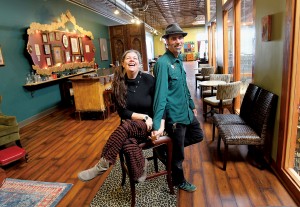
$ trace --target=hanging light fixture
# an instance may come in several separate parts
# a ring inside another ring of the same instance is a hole
[[[135,23],[134,15],[133,17],[132,15],[131,23]]]
[[[116,4],[116,0],[115,0],[115,4],[116,10],[115,8],[114,14],[118,15],[120,13]]]

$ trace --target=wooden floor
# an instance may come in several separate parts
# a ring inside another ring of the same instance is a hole
[[[119,119],[116,113],[106,120],[92,119],[98,117],[92,114],[84,120],[80,122],[74,119],[74,108],[64,108],[35,122],[24,127],[20,131],[22,144],[29,154],[29,163],[22,161],[16,162],[4,168],[8,177],[22,179],[55,182],[73,183],[72,189],[58,205],[62,207],[70,206],[75,207],[88,206],[109,172],[87,183],[83,183],[77,179],[77,173],[82,170],[92,166],[98,161],[100,153],[105,143],[109,136],[119,123]],[[247,151],[245,147],[229,147],[229,159],[226,173],[221,169],[222,163],[217,155],[216,147],[217,141],[211,142],[211,120],[203,121],[202,112],[202,104],[199,97],[199,91],[195,91],[194,74],[195,62],[185,62],[188,79],[188,84],[198,110],[198,117],[205,134],[205,140],[199,144],[185,148],[185,156],[184,169],[187,180],[195,184],[199,189],[195,192],[190,194],[179,190],[178,203],[178,207],[198,207],[209,206],[213,207],[226,206],[230,207],[239,206],[243,207],[250,206],[297,206],[273,173],[268,170],[259,170],[248,163],[245,159]]]

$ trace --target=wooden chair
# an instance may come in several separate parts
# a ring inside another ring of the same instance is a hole
[[[151,140],[143,143],[139,144],[139,148],[140,147],[144,150],[158,147],[162,145],[166,145],[167,147],[167,158],[166,169],[161,171],[158,171],[157,160],[157,156],[156,158],[155,153],[153,153],[153,157],[147,158],[149,160],[153,160],[154,161],[155,171],[157,171],[152,174],[148,175],[147,176],[146,180],[154,178],[159,176],[166,175],[167,175],[167,181],[169,189],[171,194],[174,194],[174,190],[172,182],[171,173],[172,150],[172,141],[170,137],[166,136],[162,136],[157,140],[153,142]],[[135,185],[136,181],[133,178],[129,159],[128,155],[121,150],[120,155],[120,160],[122,172],[122,181],[121,185],[124,186],[126,179],[126,173],[127,175],[128,173],[131,190],[131,206],[134,207],[136,202],[135,197],[136,194],[135,189]],[[146,193],[148,192],[143,192]]]
[[[116,111],[116,106],[114,101],[113,100],[112,95],[112,91],[110,88],[109,90],[105,90],[103,93],[103,96],[105,107],[104,118],[106,117],[107,118],[109,117],[111,113]]]
[[[218,85],[217,88],[217,92],[216,96],[208,97],[204,98],[203,101],[203,109],[205,121],[206,121],[207,115],[208,113],[212,113],[213,115],[213,109],[215,108],[219,109],[219,113],[223,113],[223,109],[226,108],[232,113],[234,113],[234,107],[235,99],[240,93],[240,87],[241,83],[242,82],[238,81],[237,82],[227,83],[228,84]],[[207,110],[207,106],[211,106],[211,111],[209,112]]]

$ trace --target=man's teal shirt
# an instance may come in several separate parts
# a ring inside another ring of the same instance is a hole
[[[175,123],[190,124],[193,119],[193,110],[195,106],[190,94],[187,84],[186,79],[186,73],[183,66],[181,54],[177,59],[168,49],[167,52],[162,56],[158,60],[154,67],[154,74],[156,82],[155,87],[154,106],[153,130],[158,130],[160,127],[160,123],[164,113],[164,110],[166,110],[166,123],[172,124]]]

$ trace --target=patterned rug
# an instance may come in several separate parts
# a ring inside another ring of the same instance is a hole
[[[121,178],[122,176],[120,163],[118,160],[104,183],[101,187],[92,201],[90,205],[92,207],[127,207],[131,206],[131,194],[129,180],[127,175],[125,186],[121,187]],[[153,207],[153,206],[158,207],[162,206],[165,207],[177,207],[177,191],[175,188],[175,195],[171,195],[166,181],[166,176],[159,176],[159,177],[147,180],[143,183],[136,184],[136,207],[141,207],[139,206],[148,207],[146,206]],[[154,172],[154,168],[153,161],[149,161],[148,168],[148,173]],[[159,170],[164,169],[164,165],[160,162],[158,164]],[[148,156],[151,151],[147,150],[145,155]]]
[[[72,186],[72,184],[61,183],[53,182],[44,182],[36,181],[22,180],[7,178],[4,183],[0,190],[0,207],[52,207],[56,206],[61,199],[65,196]]]

